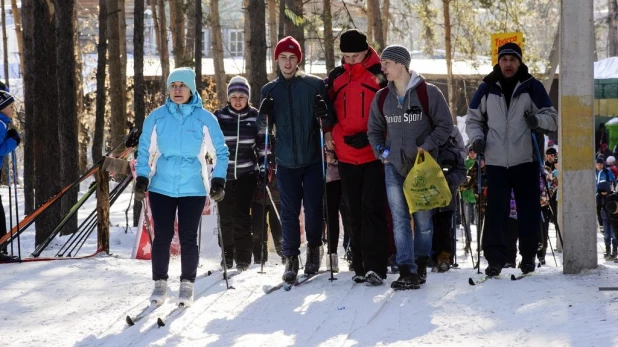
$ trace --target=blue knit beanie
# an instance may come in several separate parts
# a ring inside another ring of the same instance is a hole
[[[169,87],[172,82],[182,82],[191,89],[192,94],[196,94],[196,76],[195,71],[187,67],[180,67],[172,70],[167,79],[167,86]]]

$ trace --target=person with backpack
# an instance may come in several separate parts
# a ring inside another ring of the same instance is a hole
[[[228,104],[214,112],[226,140],[226,144],[230,150],[230,159],[228,164],[225,190],[225,199],[218,204],[223,245],[221,245],[227,269],[232,268],[234,261],[239,271],[247,270],[251,262],[253,247],[251,205],[258,186],[258,178],[259,168],[264,165],[264,149],[265,133],[260,133],[258,125],[258,110],[248,103],[252,91],[247,80],[240,76],[235,76],[230,81],[227,87]],[[264,169],[260,173],[264,177]]]
[[[383,160],[384,165],[387,196],[392,215],[396,251],[396,261],[399,267],[400,277],[390,284],[395,290],[418,289],[426,279],[427,262],[431,251],[433,229],[432,220],[433,210],[413,212],[414,232],[413,236],[409,209],[403,191],[404,180],[414,165],[417,154],[428,154],[437,159],[438,149],[448,140],[453,128],[453,123],[447,103],[440,89],[434,85],[428,84],[422,76],[410,69],[411,58],[407,48],[399,45],[392,45],[385,48],[381,56],[382,71],[388,80],[388,86],[378,92],[372,103],[368,127],[368,138],[375,155]]]
[[[498,276],[508,259],[506,249],[507,229],[510,206],[511,188],[514,192],[517,205],[519,237],[521,259],[520,270],[525,274],[534,271],[536,266],[535,259],[541,225],[541,210],[539,199],[538,181],[540,176],[539,158],[535,158],[535,150],[531,133],[540,131],[551,132],[557,129],[557,114],[542,83],[528,73],[528,68],[522,61],[522,50],[517,44],[511,42],[500,46],[498,50],[498,64],[494,66],[493,72],[484,78],[469,105],[466,123],[466,130],[474,151],[485,158],[488,181],[486,227],[483,234],[483,251],[488,263],[485,273],[489,276]]]
[[[301,71],[298,66],[303,57],[300,45],[296,39],[290,36],[280,39],[275,48],[274,57],[277,61],[280,71],[278,77],[264,86],[261,91],[260,122],[261,128],[276,129],[276,141],[275,158],[277,166],[277,179],[281,202],[281,216],[283,243],[283,255],[287,258],[284,272],[282,280],[291,284],[296,281],[299,268],[299,259],[301,242],[299,217],[302,203],[304,208],[305,230],[308,245],[304,272],[308,275],[316,274],[320,268],[322,243],[324,181],[320,121],[328,114],[325,86],[322,79]]]
[[[386,189],[384,185],[384,167],[374,154],[367,137],[367,128],[370,106],[376,92],[387,84],[380,67],[380,59],[375,50],[368,45],[366,35],[357,29],[350,29],[341,34],[340,47],[343,54],[342,63],[328,74],[328,103],[333,112],[325,123],[325,141],[329,150],[333,150],[338,158],[342,189],[348,206],[351,238],[352,262],[355,274],[352,279],[358,283],[366,281],[371,284],[380,285],[386,277],[388,262],[388,227],[386,215]]]
[[[461,184],[465,182],[466,178],[466,168],[463,156],[461,154],[461,150],[465,150],[461,134],[457,126],[453,126],[453,130],[450,137],[445,144],[441,146],[438,153],[437,162],[442,169],[452,195],[451,202],[446,207],[437,208],[433,217],[433,225],[434,229],[432,250],[433,248],[433,264],[435,265],[437,272],[445,272],[449,270],[456,250],[453,241],[454,236],[453,233],[455,218],[454,219],[457,203],[457,192]]]

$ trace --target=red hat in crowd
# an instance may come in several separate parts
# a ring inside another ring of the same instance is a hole
[[[274,59],[278,59],[278,57],[281,53],[285,52],[294,53],[298,58],[299,62],[302,61],[302,53],[300,45],[297,40],[290,36],[287,36],[279,41],[276,46],[274,54]]]

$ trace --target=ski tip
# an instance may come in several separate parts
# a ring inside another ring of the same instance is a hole
[[[208,270],[210,271],[207,271],[207,276],[208,276],[212,275],[212,271]]]
[[[292,284],[285,284],[283,287],[284,290],[286,291],[290,291],[292,288]]]
[[[165,324],[161,318],[157,318],[157,323],[158,327],[162,327],[166,325]]]
[[[513,274],[511,274],[511,280],[516,281],[517,279],[517,277]]]
[[[237,289],[235,287],[231,286],[230,286],[226,289]]]
[[[133,326],[135,324],[132,318],[128,315],[126,317],[126,322],[128,325],[129,326]]]
[[[473,286],[476,285],[473,279],[471,278],[470,277],[468,283]]]

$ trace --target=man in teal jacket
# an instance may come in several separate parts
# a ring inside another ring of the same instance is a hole
[[[322,244],[323,216],[323,203],[324,187],[321,158],[322,147],[320,141],[320,119],[327,115],[327,110],[325,102],[325,86],[322,79],[305,73],[298,68],[298,64],[302,59],[302,53],[299,43],[293,38],[288,36],[280,41],[276,47],[274,57],[278,62],[280,72],[278,77],[264,86],[261,93],[260,119],[262,128],[266,127],[266,117],[268,116],[268,132],[274,126],[276,130],[276,143],[275,155],[277,166],[277,181],[280,193],[281,205],[281,216],[283,243],[283,255],[287,258],[283,281],[296,282],[299,265],[300,229],[299,218],[302,200],[304,211],[305,230],[308,244],[305,274],[314,274],[320,269],[320,249]]]

